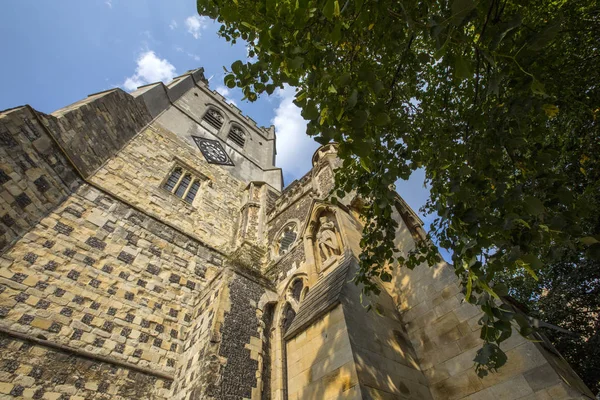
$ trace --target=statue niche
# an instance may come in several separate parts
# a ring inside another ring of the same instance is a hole
[[[342,253],[341,238],[335,222],[335,217],[329,213],[320,215],[315,231],[313,248],[315,252],[315,261],[320,272],[326,269],[337,261]]]

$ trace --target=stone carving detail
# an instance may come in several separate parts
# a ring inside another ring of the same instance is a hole
[[[319,219],[320,223],[320,227],[316,236],[319,250],[324,264],[327,264],[331,258],[341,254],[340,247],[335,228],[334,222],[329,220],[325,215]]]
[[[195,142],[204,156],[207,161],[212,164],[229,165],[233,166],[233,163],[221,145],[219,141],[207,139],[202,138],[193,136]]]

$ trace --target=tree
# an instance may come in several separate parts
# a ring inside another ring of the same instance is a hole
[[[539,280],[534,280],[528,275],[519,274],[504,277],[511,288],[511,296],[527,307],[528,315],[572,332],[571,334],[554,329],[544,328],[544,332],[556,348],[570,363],[589,388],[596,394],[600,389],[600,262],[578,259],[574,252],[569,256],[539,272]]]
[[[198,0],[198,12],[221,22],[220,35],[230,42],[247,41],[250,61],[235,61],[224,81],[229,88],[240,87],[250,102],[287,84],[297,87],[295,100],[308,124],[307,133],[322,143],[337,141],[343,165],[336,174],[337,196],[353,190],[371,203],[363,211],[366,222],[362,242],[361,269],[354,281],[364,284],[365,291],[376,290],[372,277],[390,280],[389,268],[396,263],[410,269],[423,262],[435,263],[439,256],[432,242],[424,242],[406,258],[397,252],[392,242],[396,225],[390,217],[394,195],[388,188],[399,178],[407,179],[413,170],[423,167],[432,193],[423,211],[439,215],[429,229],[433,239],[453,253],[453,265],[464,286],[466,299],[486,312],[481,320],[484,345],[475,359],[480,376],[501,366],[507,358],[497,345],[511,335],[511,327],[520,322],[497,300],[509,290],[507,277],[525,273],[535,279],[564,256],[566,248],[580,259],[597,259],[600,255],[600,231],[581,222],[599,212],[594,197],[600,190],[600,137],[596,118],[600,112],[599,67],[600,10],[593,0],[451,0],[447,1],[419,0]],[[521,333],[527,335],[532,329],[521,321]]]

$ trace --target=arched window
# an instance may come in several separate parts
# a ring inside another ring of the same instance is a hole
[[[222,114],[218,110],[211,108],[209,108],[202,119],[205,121],[211,126],[219,130],[222,126],[224,122],[224,118]]]
[[[229,132],[228,137],[228,138],[236,144],[241,147],[243,147],[245,143],[245,135],[244,131],[240,128],[236,126],[232,126]]]
[[[281,323],[281,324],[283,332],[284,334],[290,326],[294,319],[296,315],[296,313],[292,306],[291,307],[290,303],[286,303],[284,307],[283,312]]]
[[[281,256],[287,253],[293,244],[296,240],[297,236],[297,226],[295,223],[291,223],[284,228],[279,237],[277,245],[278,246],[277,255]]]
[[[304,284],[302,279],[298,279],[292,284],[291,291],[292,297],[298,302],[300,302],[301,297],[303,288],[304,288]]]
[[[168,177],[162,187],[172,194],[191,204],[195,198],[201,186],[201,180],[197,178],[191,173],[185,170],[184,168],[177,166],[173,170]]]

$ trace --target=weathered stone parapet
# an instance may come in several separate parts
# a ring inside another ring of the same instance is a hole
[[[38,119],[35,111],[28,107],[21,107],[0,113],[0,253],[30,229],[42,218],[57,206],[75,189],[82,183],[68,161],[62,154],[52,138],[48,134]]]
[[[119,89],[107,91],[92,95],[85,99],[47,115],[40,115],[41,120],[78,171],[86,178],[92,175],[98,168],[119,151],[152,119],[144,103]]]

